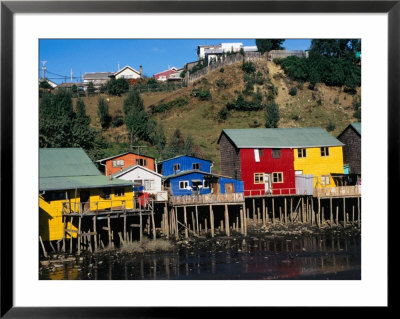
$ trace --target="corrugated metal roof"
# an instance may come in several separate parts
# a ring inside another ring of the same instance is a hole
[[[59,177],[50,177],[40,178],[39,187],[39,191],[61,190],[74,189],[78,189],[85,188],[83,189],[93,188],[117,186],[130,186],[135,184],[131,182],[118,179],[114,179],[110,180],[106,177],[102,175],[97,176],[81,176]]]
[[[189,157],[202,160],[204,161],[208,161],[208,162],[212,163],[212,161],[200,158],[194,156],[186,155],[180,155],[176,156],[172,158],[166,159],[162,161],[159,161],[158,164],[169,161],[175,159],[182,157]]]
[[[129,154],[131,154],[147,158],[154,159],[156,158],[150,156],[136,153],[132,152],[128,151],[130,152],[127,152],[119,154],[106,158],[100,159],[101,160],[96,160],[96,162],[101,162],[114,158],[122,156]]]
[[[101,175],[101,174],[84,151],[80,148],[41,148],[39,151],[39,169],[40,177],[50,177],[73,176],[80,176]]]
[[[39,188],[41,191],[46,190],[56,190],[82,188],[91,188],[117,186],[128,186],[134,183],[117,179],[111,180],[101,174],[87,155],[81,148],[43,148],[39,150]]]
[[[254,129],[225,129],[221,132],[221,136],[224,132],[230,140],[235,144],[237,148],[287,148],[310,147],[333,146],[341,146],[345,145],[323,129],[318,127],[314,127],[312,128],[276,128]]]
[[[351,123],[351,125],[361,136],[361,122],[356,122],[358,123]]]
[[[230,177],[218,174],[213,173],[209,173],[197,170],[186,170],[188,171],[183,171],[179,173],[174,174],[166,176],[163,177],[163,180],[167,180],[171,178],[173,178],[190,174],[195,173],[197,173],[210,176],[221,177],[233,179]]]

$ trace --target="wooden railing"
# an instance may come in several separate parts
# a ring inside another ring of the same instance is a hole
[[[265,189],[257,190],[244,190],[244,194],[247,198],[248,195],[249,197],[256,196],[270,196],[289,195],[295,195],[296,193],[296,188],[281,188],[279,189],[272,189],[267,192],[266,193]]]
[[[243,193],[228,193],[226,194],[215,194],[193,195],[171,196],[171,201],[173,205],[177,205],[198,204],[208,204],[228,202],[244,202],[244,197]]]
[[[153,210],[154,204],[153,199],[145,198],[144,199],[134,200],[135,199],[127,200],[104,200],[85,202],[78,202],[64,201],[62,204],[62,213],[65,214],[76,213],[83,214],[92,213],[111,212],[128,211]]]
[[[314,188],[314,196],[317,197],[332,197],[353,196],[360,196],[361,194],[361,187],[360,185],[357,185],[353,186],[343,186],[324,188]]]

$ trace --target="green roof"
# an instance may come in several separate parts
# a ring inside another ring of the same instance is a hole
[[[131,182],[119,179],[114,179],[110,180],[106,177],[102,175],[97,176],[82,176],[60,177],[52,177],[40,178],[40,183],[39,187],[40,191],[60,190],[75,189],[83,189],[109,187],[127,186],[131,186],[134,184]]]
[[[356,131],[360,136],[361,134],[361,122],[356,122],[358,123],[352,123],[350,124]]]
[[[221,134],[225,133],[228,138],[234,143],[237,148],[288,148],[311,147],[334,146],[341,146],[345,145],[323,129],[318,127],[314,127],[312,128],[275,128],[253,129],[224,129]]]
[[[39,188],[41,191],[48,190],[62,190],[80,188],[91,188],[117,186],[128,186],[134,183],[121,180],[110,180],[101,174],[87,155],[81,148],[44,148],[39,150]]]
[[[80,148],[41,148],[39,151],[39,177],[75,176],[81,176],[102,175],[84,151]]]

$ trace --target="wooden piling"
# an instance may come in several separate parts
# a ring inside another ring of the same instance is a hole
[[[93,216],[92,220],[93,220],[94,237],[95,253],[98,250],[97,237],[96,219],[96,216]]]
[[[357,197],[357,202],[358,218],[357,222],[358,224],[359,229],[360,227],[360,221],[361,223],[360,216],[360,197]]]
[[[153,236],[153,240],[156,240],[156,228],[154,214],[154,210],[151,211],[152,228]]]
[[[290,200],[290,221],[293,222],[293,197],[291,197]]]
[[[143,235],[142,230],[143,221],[142,217],[142,213],[143,212],[139,211],[139,224],[140,240],[141,243]]]
[[[304,223],[304,218],[305,220],[304,216],[304,212],[305,214],[304,209],[304,197],[302,197],[301,200],[301,222]]]
[[[275,208],[274,201],[274,197],[272,197],[272,215],[273,223],[275,226]]]
[[[165,234],[167,239],[169,239],[170,234],[169,227],[169,222],[168,209],[167,204],[166,202],[164,206],[165,222],[164,220],[165,224]]]
[[[208,232],[208,222],[206,217],[205,220],[205,228],[204,226],[205,230],[206,235]]]
[[[332,196],[330,199],[330,225],[332,228],[333,222],[333,212],[332,207],[333,209],[332,202]]]
[[[336,226],[340,225],[339,224],[339,208],[340,207],[336,206]]]
[[[208,205],[210,206],[210,222],[211,232],[211,236],[214,237],[214,215],[212,207],[212,205]]]
[[[187,219],[187,213],[186,206],[183,207],[184,211],[184,217],[185,233],[185,238],[188,238]]]
[[[225,204],[225,232],[227,236],[230,236],[229,219],[229,215],[228,206],[229,205]]]
[[[81,224],[82,216],[79,216],[78,219],[78,233],[77,237],[78,241],[77,239],[78,245],[77,243],[78,247],[78,255],[80,255],[81,245]]]
[[[70,224],[70,254],[72,254],[72,252],[73,239],[72,232],[73,218],[71,215]]]
[[[178,209],[177,208],[175,209],[174,210],[175,215],[174,213],[175,224],[175,233],[176,239],[179,239],[179,235],[178,220]]]
[[[192,227],[194,232],[197,233],[196,230],[196,224],[194,218],[194,212],[195,211],[191,210],[191,216],[192,220],[191,218]]]
[[[263,226],[267,225],[266,224],[266,218],[265,213],[266,209],[265,204],[265,198],[263,198],[262,201],[262,218]]]
[[[126,223],[127,219],[126,218],[126,213],[124,213],[123,216],[124,227],[123,236],[125,243],[127,240],[127,236]]]
[[[254,197],[252,201],[253,207],[252,213],[253,215],[253,221],[256,221],[256,214],[255,205],[255,201]]]
[[[198,207],[196,204],[195,208],[196,216],[196,226],[198,235],[200,235],[199,225],[198,212]]]
[[[240,208],[240,226],[241,234],[244,234],[244,215],[243,208]]]
[[[346,212],[345,201],[345,197],[343,197],[343,227],[346,227]]]
[[[39,240],[43,251],[44,257],[46,258],[48,257],[47,252],[44,246],[41,236],[39,236]]]
[[[286,225],[287,223],[287,200],[285,196],[284,201],[284,219]]]

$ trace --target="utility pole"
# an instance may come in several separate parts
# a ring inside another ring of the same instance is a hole
[[[45,77],[45,69],[46,71],[45,63],[46,65],[47,61],[41,61],[42,65],[43,63],[42,70],[42,78],[44,81]]]
[[[70,70],[71,81],[70,81],[72,84],[73,80],[72,66]]]

